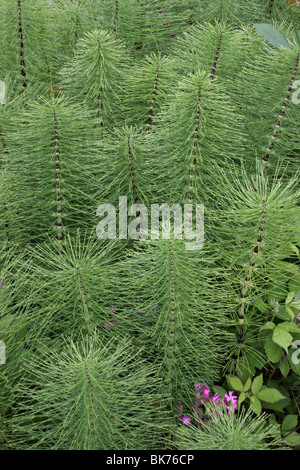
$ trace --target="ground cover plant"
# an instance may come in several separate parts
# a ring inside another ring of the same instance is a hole
[[[295,0],[0,0],[0,447],[4,450],[189,450],[300,450],[300,210],[299,203],[300,119],[300,4]]]

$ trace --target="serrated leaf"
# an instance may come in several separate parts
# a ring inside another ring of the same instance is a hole
[[[282,353],[282,349],[281,346],[280,346],[271,339],[273,338],[267,338],[264,345],[266,354],[269,361],[274,363],[278,362],[281,358]]]
[[[262,400],[269,403],[275,403],[284,398],[285,398],[277,389],[273,388],[268,388],[266,387],[258,392],[257,396]]]
[[[290,431],[296,427],[298,422],[298,416],[294,414],[288,414],[284,419],[281,427],[282,431],[287,432],[285,431]]]
[[[289,292],[285,302],[286,306],[287,305],[292,302],[292,301],[295,297],[295,292],[293,291],[291,292]]]
[[[295,432],[293,432],[284,439],[284,442],[291,446],[299,446],[300,444],[300,434]]]
[[[245,392],[249,390],[251,385],[251,378],[249,377],[244,385],[243,389]]]
[[[283,46],[286,47],[290,48],[290,47],[288,43],[278,30],[271,25],[266,23],[261,23],[259,24],[254,24],[254,26],[258,33],[262,35],[264,39],[268,41],[272,46],[277,47]]]
[[[284,377],[288,377],[287,376],[290,370],[290,365],[288,359],[286,358],[285,360],[280,363],[279,368],[281,372]]]
[[[230,386],[235,390],[239,391],[243,391],[243,385],[241,381],[238,377],[234,376],[227,376],[227,380]]]
[[[286,311],[290,317],[292,321],[294,320],[295,316],[294,312],[292,311],[290,307],[286,306]]]
[[[254,378],[251,388],[252,393],[255,395],[258,393],[261,388],[263,384],[263,376],[261,373],[260,375]]]
[[[273,329],[277,326],[272,322],[269,321],[267,322],[261,327],[259,331],[260,331],[268,329]]]
[[[246,399],[246,395],[245,392],[241,392],[238,399],[238,405],[240,406],[241,403]]]
[[[283,322],[278,325],[288,331],[298,333],[300,332],[300,328],[295,323],[291,322]]]
[[[291,345],[293,341],[293,337],[287,332],[285,328],[281,327],[279,323],[273,331],[273,333],[272,338],[274,342],[278,344],[285,349],[286,353],[287,351],[287,347]]]
[[[262,406],[260,401],[257,396],[251,396],[250,399],[250,405],[253,411],[258,415],[260,414],[262,410]]]

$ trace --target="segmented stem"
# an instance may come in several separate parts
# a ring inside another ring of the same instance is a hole
[[[25,68],[26,68],[25,64],[24,55],[24,42],[22,22],[22,9],[21,0],[18,0],[18,21],[19,29],[18,34],[19,32],[20,48],[20,60],[21,74],[23,82],[22,86],[23,90],[27,87],[26,78],[26,72]]]
[[[54,131],[54,139],[55,151],[56,173],[56,207],[57,217],[56,221],[57,233],[57,240],[62,241],[63,237],[62,232],[62,217],[61,194],[61,176],[60,157],[59,140],[58,127],[58,123],[56,113],[55,106],[53,103],[53,109]]]
[[[263,240],[263,234],[266,222],[266,204],[263,199],[263,207],[258,233],[258,237],[251,255],[251,259],[248,268],[247,272],[243,280],[243,285],[242,290],[240,296],[240,305],[238,313],[238,322],[239,326],[238,331],[238,338],[237,336],[238,343],[243,343],[244,324],[246,309],[246,305],[248,301],[248,292],[251,282],[252,275],[257,261],[257,257]]]
[[[163,23],[164,26],[168,26],[170,31],[170,35],[173,39],[175,36],[173,28],[168,21],[167,21]],[[156,4],[158,4],[157,6],[157,9],[160,15],[163,17],[165,14],[164,10],[162,8],[158,3],[158,0],[155,0]]]
[[[116,0],[115,7],[115,11],[113,23],[113,32],[116,33],[117,31],[118,14],[119,10],[119,4],[118,0]]]
[[[130,136],[128,136],[127,145],[128,143],[128,151],[129,165],[131,181],[134,198],[136,204],[139,204],[139,200],[137,190],[135,180],[136,182],[135,175],[135,174],[133,162],[132,148],[131,147]]]
[[[171,307],[169,327],[168,340],[167,354],[165,370],[167,375],[165,383],[166,387],[169,389],[172,384],[171,377],[174,358],[175,336],[176,319],[175,296],[176,296],[175,291],[175,278],[174,261],[171,240],[169,240],[170,269],[171,284],[170,288],[171,300]]]
[[[155,79],[154,86],[152,94],[152,100],[151,98],[150,108],[148,114],[148,119],[147,121],[148,129],[150,128],[153,122],[152,119],[153,114],[153,110],[156,98],[157,93],[158,85],[159,74],[160,66],[159,62],[158,62]]]
[[[278,136],[279,131],[282,123],[282,120],[285,114],[286,108],[288,104],[292,90],[292,86],[296,76],[299,64],[300,52],[299,50],[296,61],[296,63],[292,76],[287,93],[280,112],[271,139],[270,137],[269,145],[266,152],[265,156],[262,159],[263,164],[266,164],[269,160],[270,156],[270,152],[272,149]]]

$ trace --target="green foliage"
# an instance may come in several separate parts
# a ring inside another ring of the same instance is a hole
[[[274,433],[276,426],[267,424],[267,415],[253,416],[251,412],[247,411],[237,415],[228,415],[228,414],[213,416],[212,421],[200,427],[196,425],[191,425],[187,427],[181,425],[176,434],[176,438],[175,442],[176,448],[184,450],[270,450],[276,448],[284,448],[278,437],[274,437]]]
[[[171,0],[0,0],[0,102],[0,341],[5,342],[6,360],[0,367],[0,449],[78,450],[131,449],[224,450],[299,449],[300,354],[299,197],[299,105],[298,100],[300,7],[286,8],[286,0]],[[187,231],[175,239],[181,224],[161,206],[158,226],[161,236],[152,229],[146,234],[141,229],[142,208],[147,208],[150,222],[150,204],[204,204],[204,231],[201,235],[201,249],[193,250]],[[128,220],[130,229],[136,229],[136,238],[99,240],[96,228],[104,224],[103,204],[111,204],[117,211],[120,197],[126,197],[128,206],[135,204]],[[199,392],[209,385],[215,394],[213,399]]]
[[[157,445],[155,440],[161,422],[161,432],[163,425],[158,394],[154,392],[156,384],[152,377],[153,369],[139,360],[128,341],[112,342],[102,345],[97,335],[93,334],[76,343],[69,339],[52,344],[50,350],[44,346],[22,364],[23,378],[13,390],[14,399],[18,404],[8,422],[4,422],[4,431],[7,436],[7,446],[16,449],[61,449],[66,450],[117,449],[141,449]]]

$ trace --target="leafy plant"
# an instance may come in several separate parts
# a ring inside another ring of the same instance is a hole
[[[0,449],[78,450],[187,449],[299,449],[300,356],[299,207],[299,47],[300,9],[297,1],[287,0],[171,0],[0,0],[0,332],[1,350],[0,379]],[[152,203],[157,211],[156,225],[146,232],[142,223],[152,221]],[[126,199],[127,228],[118,209]],[[190,209],[196,206],[204,213],[203,225]],[[177,206],[186,225],[181,232]],[[116,222],[115,230],[109,232],[111,222]],[[106,216],[113,207],[113,217]]]

